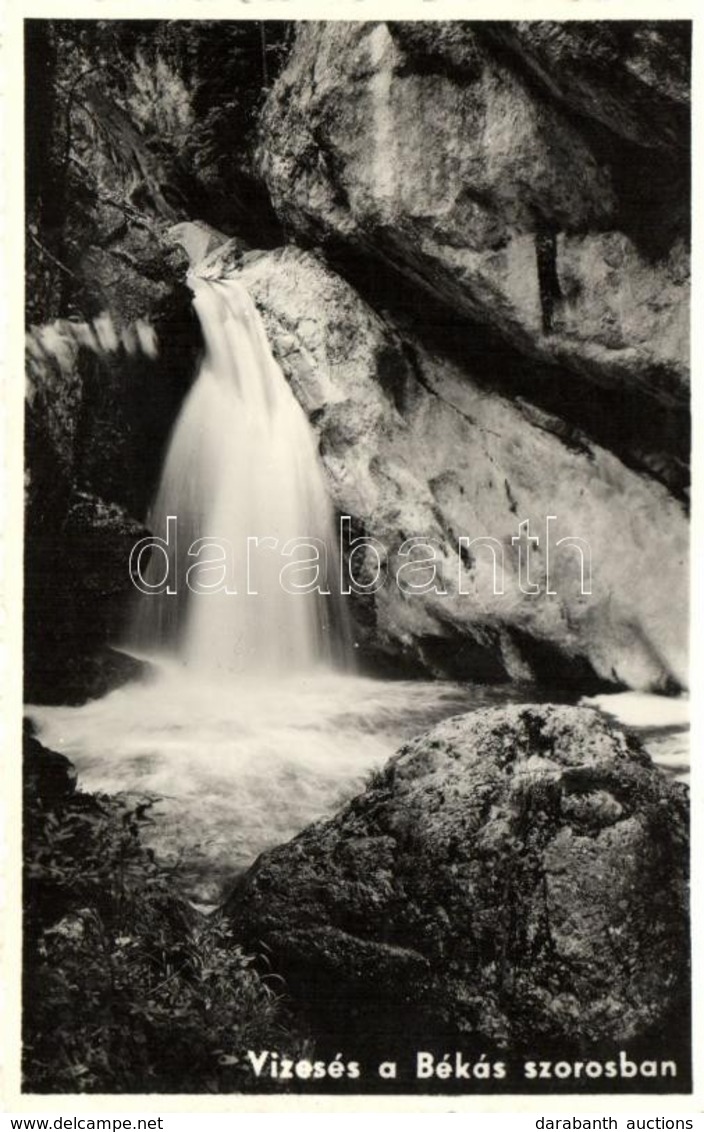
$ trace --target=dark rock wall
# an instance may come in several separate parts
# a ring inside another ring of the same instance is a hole
[[[687,505],[689,476],[689,26],[678,22],[305,22],[260,32],[201,21],[189,28],[158,21],[148,27],[129,23],[28,27],[38,101],[48,124],[49,147],[29,114],[30,309],[48,319],[67,314],[84,324],[108,311],[117,334],[145,319],[157,329],[158,357],[88,349],[34,338],[41,377],[28,405],[28,656],[67,634],[69,601],[52,598],[46,584],[54,564],[76,579],[70,532],[88,521],[84,496],[95,499],[95,531],[105,532],[102,515],[122,508],[125,535],[143,522],[173,418],[193,373],[200,342],[182,281],[187,262],[165,230],[195,214],[241,238],[222,271],[240,271],[264,315],[275,352],[317,431],[333,498],[355,529],[396,545],[411,534],[433,537],[441,548],[444,577],[469,580],[471,595],[404,600],[390,588],[356,604],[357,638],[369,662],[470,679],[536,679],[580,685],[593,680],[668,691],[687,684]],[[515,528],[526,517],[542,531],[548,513],[593,544],[594,593],[575,593],[575,570],[567,567],[556,598],[527,596],[516,589]],[[494,601],[484,554],[457,557],[459,535],[496,537],[505,550],[510,594]],[[123,613],[96,600],[90,640],[68,633],[77,654],[112,636]],[[55,166],[65,179],[63,214],[49,191],[46,170]],[[81,65],[97,60],[107,82],[83,88]],[[260,248],[287,241],[305,247],[243,257],[246,241]],[[127,575],[117,580],[106,565],[104,593],[121,590]],[[205,224],[204,255],[223,236]],[[217,46],[219,77],[205,65]]]
[[[184,288],[171,286],[167,308],[153,311],[155,322],[121,323],[104,314],[91,324],[59,320],[28,335],[28,396],[25,413],[25,694],[28,701],[75,702],[102,693],[139,670],[139,666],[105,647],[121,644],[134,592],[128,572],[131,547],[146,534],[144,524],[171,427],[192,377],[201,341]]]

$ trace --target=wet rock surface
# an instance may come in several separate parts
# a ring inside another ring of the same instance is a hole
[[[571,1051],[663,1034],[679,1009],[683,1020],[688,990],[687,789],[663,777],[635,739],[612,727],[592,709],[544,705],[490,709],[448,720],[405,746],[333,820],[313,824],[287,844],[263,854],[236,887],[225,908],[240,939],[266,953],[272,969],[283,976],[300,1009],[334,1042],[337,1033],[351,1039],[414,1043],[429,1034],[511,1048]]]

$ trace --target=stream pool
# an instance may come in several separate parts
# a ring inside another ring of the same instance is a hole
[[[42,744],[71,758],[83,789],[144,799],[157,798],[145,837],[160,859],[175,865],[184,894],[201,906],[219,901],[231,880],[263,850],[288,839],[312,821],[329,816],[363,787],[368,774],[383,764],[403,742],[450,715],[511,702],[548,702],[566,698],[531,686],[482,686],[435,682],[382,680],[320,671],[298,678],[258,681],[194,672],[174,662],[153,665],[150,678],[124,686],[80,707],[27,707]],[[637,730],[657,763],[668,773],[686,780],[689,765],[687,700],[627,693],[585,700]]]

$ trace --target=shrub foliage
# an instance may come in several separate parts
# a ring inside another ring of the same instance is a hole
[[[253,959],[238,946],[218,912],[206,917],[179,897],[172,873],[159,864],[139,834],[150,818],[151,801],[132,804],[123,799],[66,790],[63,794],[38,790],[36,776],[30,774],[25,799],[24,1090],[31,1092],[225,1092],[246,1090],[252,1081],[244,1060],[247,1049],[279,1048],[301,1055],[307,1043],[291,1029],[280,982],[260,972]]]

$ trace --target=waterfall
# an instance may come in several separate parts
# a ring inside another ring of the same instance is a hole
[[[215,906],[231,888],[233,874],[248,867],[261,852],[289,840],[312,822],[332,816],[402,744],[440,720],[485,706],[547,698],[531,687],[374,679],[340,669],[351,652],[340,595],[337,533],[312,430],[271,353],[261,321],[246,291],[237,282],[208,280],[202,274],[189,276],[205,342],[204,358],[174,427],[148,525],[169,550],[145,558],[145,578],[157,587],[165,571],[176,580],[175,593],[138,594],[128,646],[152,659],[148,679],[137,679],[81,706],[29,706],[41,742],[72,759],[83,790],[159,799],[141,837],[171,869],[182,894]],[[277,539],[278,549],[297,537],[327,547],[330,596],[289,593],[279,584],[283,556],[266,546],[251,561],[255,594],[247,594],[247,540],[255,537]],[[652,755],[670,773],[684,779],[688,766],[688,737],[680,714],[659,722],[635,697],[599,697],[602,710],[627,713],[630,724],[642,724]],[[231,548],[230,594],[217,584],[211,593],[193,593],[186,584],[186,572],[196,564],[198,576],[219,582],[224,568],[209,549],[210,565],[187,553],[195,541],[207,537]],[[177,540],[167,539],[167,517],[177,518]]]
[[[271,352],[260,316],[246,289],[235,280],[210,280],[188,273],[206,348],[196,379],[184,403],[170,439],[159,486],[146,526],[165,542],[143,571],[146,584],[157,586],[167,563],[172,592],[139,594],[133,622],[131,643],[146,653],[172,653],[193,668],[281,674],[342,663],[350,641],[340,592],[338,536],[312,429]]]

